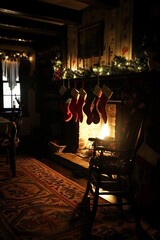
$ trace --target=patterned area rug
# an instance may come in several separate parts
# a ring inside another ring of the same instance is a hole
[[[84,192],[84,188],[50,168],[34,158],[22,157],[17,158],[17,175],[14,179],[9,176],[9,168],[1,158],[0,161],[0,230],[1,234],[0,239],[7,240],[43,240],[71,240],[69,239],[76,240],[85,239],[83,230],[86,229],[87,222],[80,218],[75,219],[75,210],[77,206],[81,201]],[[126,217],[122,225],[118,224],[117,212],[111,211],[106,211],[103,209],[98,211],[95,225],[93,229],[93,237],[90,239],[102,239],[113,240],[115,239],[136,240],[135,233],[135,225],[133,219],[130,217]]]

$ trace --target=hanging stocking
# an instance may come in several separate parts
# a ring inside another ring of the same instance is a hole
[[[87,118],[86,122],[90,125],[93,121],[93,117],[92,112],[93,109],[95,96],[93,92],[91,91],[90,90],[87,94],[86,102],[83,108],[83,112],[86,114]]]
[[[83,120],[83,106],[84,106],[86,101],[87,95],[86,91],[82,88],[81,88],[79,92],[80,94],[77,105],[76,106],[76,111],[78,115],[78,119],[82,124]]]
[[[72,116],[72,114],[69,107],[71,102],[71,97],[70,90],[68,89],[63,85],[61,88],[59,93],[61,94],[61,99],[60,108],[64,115],[64,119],[66,123],[67,122],[71,120]]]
[[[72,99],[71,100],[70,106],[70,110],[73,116],[75,122],[77,122],[78,118],[78,114],[76,110],[76,106],[78,102],[79,96],[80,96],[79,91],[75,88],[73,88],[71,92]]]
[[[93,118],[93,122],[94,124],[98,124],[100,121],[100,116],[98,110],[98,106],[100,99],[100,98],[102,94],[101,87],[100,89],[99,85],[96,85],[94,91],[95,96],[96,96],[94,100],[94,106],[92,112]]]
[[[102,117],[105,124],[107,122],[107,118],[106,105],[108,100],[112,95],[113,93],[111,89],[110,89],[104,84],[102,88],[102,94],[99,101],[98,106],[98,110]]]

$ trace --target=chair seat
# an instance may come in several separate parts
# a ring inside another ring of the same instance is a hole
[[[0,138],[0,146],[5,147],[9,147],[11,143],[11,139],[7,136],[6,136],[2,138]],[[20,141],[18,137],[14,140],[14,144],[16,148],[17,146],[18,148],[19,144]]]
[[[91,167],[94,168],[100,168],[101,173],[116,175],[128,175],[132,170],[133,162],[132,162],[129,157],[128,160],[124,159],[120,159],[119,157],[114,155],[109,155],[111,156],[98,156],[91,158],[90,163]]]

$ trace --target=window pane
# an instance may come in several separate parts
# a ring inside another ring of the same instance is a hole
[[[12,91],[12,95],[16,95],[14,94],[19,95],[20,95],[20,83],[17,83],[17,84],[13,90]]]
[[[2,76],[2,80],[5,81],[7,81],[7,77],[6,76]]]
[[[20,83],[17,83],[16,87],[11,91],[9,87],[8,83],[4,82],[3,85],[3,107],[6,108],[12,108],[14,104],[17,109],[19,106],[16,100],[15,99],[15,94],[16,96],[19,100],[21,96],[20,95]]]
[[[3,95],[11,95],[11,91],[9,87],[9,83],[8,82],[4,82],[3,85]]]
[[[12,104],[17,108],[19,108],[19,105],[16,99],[15,100],[15,96],[13,96],[13,103]],[[16,97],[19,101],[20,98],[20,95],[16,95]]]
[[[11,108],[11,96],[4,96],[3,98],[3,102],[4,108]]]

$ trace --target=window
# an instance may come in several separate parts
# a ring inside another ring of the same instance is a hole
[[[16,100],[16,98],[20,100],[21,96],[20,84],[19,79],[19,61],[15,59],[13,60],[8,60],[4,59],[6,60],[2,60],[2,85],[3,93],[3,108],[6,109],[13,108],[14,105],[17,109],[18,108],[18,104]]]

